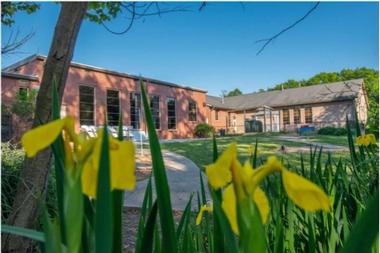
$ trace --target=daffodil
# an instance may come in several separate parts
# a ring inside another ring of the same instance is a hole
[[[74,133],[74,119],[71,117],[65,117],[65,118],[57,120],[51,122],[33,129],[24,134],[21,140],[23,146],[28,157],[33,157],[39,152],[52,144],[60,134],[63,134],[65,155],[65,165],[66,169],[70,169],[75,168],[81,171],[81,175],[82,189],[83,193],[93,198],[96,197],[97,178],[98,176],[102,136],[103,138],[103,130],[98,131],[97,137],[93,138],[87,138],[83,135]],[[135,166],[135,156],[133,143],[129,141],[119,141],[109,136],[111,189],[130,190],[134,189],[136,180],[134,172]]]
[[[367,146],[371,145],[376,144],[376,140],[375,135],[371,134],[365,134],[367,135],[362,135],[357,137],[356,140],[356,144],[360,146]]]
[[[330,211],[330,202],[327,195],[316,185],[308,180],[294,173],[287,170],[278,159],[274,156],[269,157],[266,163],[254,170],[248,161],[242,167],[237,159],[236,148],[236,144],[231,144],[215,163],[206,167],[206,173],[210,184],[215,190],[224,187],[222,198],[222,207],[228,219],[232,229],[235,234],[239,234],[237,219],[237,200],[248,197],[254,201],[259,211],[263,224],[267,223],[270,208],[269,203],[264,191],[259,187],[262,181],[271,174],[276,172],[281,173],[282,182],[289,197],[297,206],[307,211],[315,211],[319,210]],[[228,170],[232,176],[226,177]],[[218,168],[223,172],[218,174]]]

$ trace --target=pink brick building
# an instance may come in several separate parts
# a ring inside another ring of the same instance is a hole
[[[146,127],[142,108],[139,84],[139,77],[73,62],[70,67],[62,103],[61,115],[72,115],[77,119],[76,124],[77,131],[83,125],[101,126],[104,122],[106,114],[110,125],[117,125],[119,112],[123,111],[124,125],[145,131]],[[206,120],[206,91],[198,89],[143,77],[151,104],[154,120],[159,137],[167,139],[192,137],[196,125]],[[2,70],[2,102],[4,106],[10,106],[16,95],[20,90],[29,91],[38,88],[42,78],[45,56],[33,55]],[[27,129],[29,125],[20,125],[20,120],[14,115],[3,115],[3,127],[9,129],[10,133],[14,138],[18,139],[21,133]]]

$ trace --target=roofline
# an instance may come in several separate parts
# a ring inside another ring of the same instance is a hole
[[[132,75],[125,73],[120,72],[107,69],[94,66],[80,63],[76,62],[71,62],[70,66],[85,69],[92,70],[100,72],[119,76],[123,77],[127,77],[135,80],[139,80],[141,79],[144,81],[163,85],[172,87],[185,89],[204,93],[207,93],[207,91],[199,88],[195,88],[187,86],[180,85],[173,83],[159,80],[151,78],[140,76]],[[1,71],[7,71],[11,69],[13,69],[26,64],[37,59],[38,60],[42,60],[42,61],[46,60],[47,57],[43,55],[35,54],[33,55],[28,57],[7,67],[6,67]]]
[[[38,76],[28,75],[22,74],[11,72],[2,71],[1,74],[1,76],[21,79],[26,80],[35,81],[39,81],[39,80]]]

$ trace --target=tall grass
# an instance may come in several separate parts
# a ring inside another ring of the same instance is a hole
[[[141,83],[141,88],[154,171],[148,181],[138,223],[135,252],[291,252],[329,253],[336,252],[378,252],[378,145],[364,147],[355,145],[354,137],[348,123],[347,135],[350,151],[350,161],[341,159],[335,160],[329,154],[327,160],[321,160],[323,149],[311,149],[308,156],[299,155],[300,165],[287,165],[288,169],[314,182],[330,196],[332,209],[327,213],[308,213],[294,205],[286,196],[280,178],[275,175],[270,176],[261,186],[267,195],[270,202],[270,213],[268,222],[264,226],[256,216],[251,214],[256,212],[254,202],[238,203],[238,212],[241,217],[251,217],[247,220],[239,221],[239,227],[245,224],[239,237],[234,234],[221,206],[221,190],[215,191],[203,179],[200,171],[200,189],[194,189],[194,193],[190,197],[178,224],[174,222],[171,204],[170,191],[160,146],[153,122],[144,86]],[[122,216],[122,192],[118,190],[110,191],[110,168],[109,147],[107,131],[104,131],[97,187],[96,201],[81,193],[80,173],[68,174],[64,164],[65,153],[61,137],[52,145],[55,160],[58,212],[53,218],[45,211],[43,216],[44,232],[2,225],[2,232],[20,235],[42,242],[42,252],[122,252],[122,219],[129,219]],[[213,213],[204,215],[201,225],[195,225],[195,215],[208,201],[208,191],[213,204]],[[250,160],[253,167],[257,167],[263,162],[256,149]],[[211,163],[217,160],[219,152],[217,144],[218,139],[213,138],[213,157],[209,157]],[[53,98],[53,112],[59,111],[56,94]],[[197,202],[198,210],[191,210],[193,201]],[[360,135],[360,129],[356,126],[356,135]]]

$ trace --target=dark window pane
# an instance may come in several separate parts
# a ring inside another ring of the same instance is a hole
[[[289,110],[288,109],[284,109],[283,112],[283,124],[286,125],[290,124]]]
[[[189,101],[189,121],[196,121],[197,115],[196,107],[196,103],[193,101]]]
[[[294,109],[294,123],[296,124],[300,124],[301,120],[300,113],[300,109]]]
[[[305,108],[305,122],[308,123],[312,123],[313,121],[312,113],[312,109],[310,106],[309,108]]]
[[[118,125],[119,120],[120,108],[119,91],[111,90],[107,90],[107,112],[108,124],[112,126],[114,126]]]
[[[159,100],[159,96],[154,95],[150,97],[150,106],[152,114],[154,124],[156,129],[160,129],[160,113]]]
[[[176,129],[176,116],[175,99],[173,98],[168,98],[167,101],[167,106],[168,124],[168,129]]]
[[[79,86],[79,104],[80,124],[83,125],[95,125],[94,120],[94,89],[93,87],[85,86]]]
[[[140,119],[141,101],[141,97],[139,93],[130,93],[130,108],[131,126],[135,129],[140,129]]]

